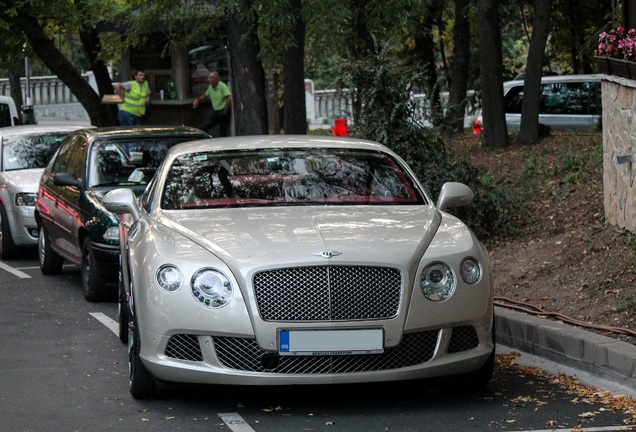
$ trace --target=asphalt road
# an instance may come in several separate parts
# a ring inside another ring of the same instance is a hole
[[[81,294],[79,270],[69,265],[59,276],[42,276],[32,253],[25,259],[0,263],[0,431],[226,431],[230,432],[345,431],[542,431],[571,430],[579,425],[589,431],[610,431],[629,430],[623,421],[632,416],[597,403],[588,403],[548,376],[528,374],[519,369],[498,368],[490,386],[481,393],[465,393],[460,383],[425,381],[362,385],[328,386],[248,387],[210,386],[184,387],[171,390],[160,400],[136,401],[128,393],[126,348],[115,335],[116,303],[87,303]]]

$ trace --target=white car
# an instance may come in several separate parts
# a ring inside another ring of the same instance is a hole
[[[552,129],[563,131],[587,131],[595,129],[599,126],[602,114],[601,95],[601,75],[556,75],[542,77],[539,113],[539,123],[548,126]],[[505,82],[503,86],[504,99],[507,127],[509,131],[519,131],[521,123],[521,116],[524,93],[524,79]],[[480,110],[473,123],[473,133],[478,134],[482,132],[483,124]]]
[[[116,189],[104,196],[105,207],[124,216],[120,224],[120,338],[128,343],[131,394],[137,398],[153,397],[160,382],[249,385],[357,383],[462,375],[464,385],[482,387],[489,382],[494,366],[494,318],[491,266],[486,249],[469,228],[444,209],[469,204],[474,194],[462,183],[446,183],[435,205],[407,165],[395,153],[380,144],[351,138],[296,136],[255,136],[196,141],[171,147],[147,190],[138,199],[130,189]]]
[[[37,247],[38,229],[34,217],[34,208],[39,182],[44,168],[68,132],[78,129],[87,128],[87,125],[24,125],[0,128],[0,257],[4,260],[16,258],[21,247]]]

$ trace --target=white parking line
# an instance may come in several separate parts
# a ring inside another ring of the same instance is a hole
[[[12,267],[1,262],[0,263],[0,268],[8,272],[13,274],[18,277],[23,279],[30,278],[32,277],[29,275],[19,270]]]
[[[116,335],[120,334],[119,333],[119,325],[118,323],[102,313],[90,313],[91,317],[92,316],[107,327],[109,329]]]
[[[635,430],[633,426],[610,426],[606,427],[598,427],[586,428],[578,429],[580,428],[572,429],[571,428],[565,429],[558,429],[540,430],[518,431],[521,432],[569,432],[575,430],[578,432],[608,432],[629,431],[633,431]]]
[[[243,420],[241,416],[236,413],[219,413],[218,415],[230,429],[234,432],[254,432],[254,430]]]

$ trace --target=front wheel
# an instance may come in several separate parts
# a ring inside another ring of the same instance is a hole
[[[82,252],[82,264],[81,268],[82,278],[82,288],[86,300],[90,302],[97,302],[106,300],[107,296],[107,290],[104,282],[102,278],[98,263],[94,256],[90,239],[88,237],[84,240]]]
[[[46,275],[53,275],[61,273],[63,265],[63,258],[53,251],[50,244],[51,240],[43,226],[41,226],[39,231],[38,244],[38,255],[39,265],[42,273]]]
[[[129,374],[129,389],[132,396],[136,399],[146,399],[155,397],[157,393],[156,383],[154,378],[148,371],[144,365],[140,357],[140,337],[136,317],[133,313],[132,320],[132,324],[129,329],[128,342]]]

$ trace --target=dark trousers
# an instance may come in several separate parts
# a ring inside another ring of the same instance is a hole
[[[203,131],[208,132],[213,128],[219,124],[219,137],[225,137],[229,136],[230,131],[231,113],[231,109],[225,114],[223,110],[215,110],[210,118],[205,122],[201,128]]]

